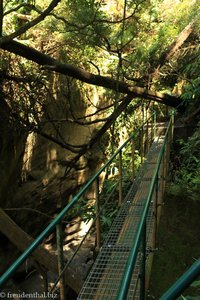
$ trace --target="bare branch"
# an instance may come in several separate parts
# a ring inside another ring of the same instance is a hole
[[[69,163],[66,170],[65,175],[67,175],[74,166],[81,156],[83,155],[90,149],[98,142],[99,142],[105,132],[111,127],[114,122],[118,117],[126,108],[132,100],[132,97],[130,96],[126,96],[123,100],[120,105],[117,106],[117,107],[112,114],[111,114],[109,119],[101,128],[92,138],[88,144],[87,147],[83,148]],[[140,102],[135,105],[135,109],[139,107],[140,106]]]
[[[112,114],[105,118],[100,119],[96,119],[92,121],[88,121],[82,122],[79,120],[83,120],[87,118],[92,117],[99,114],[101,112],[107,110],[112,107],[116,106],[116,103],[120,103],[120,102],[124,101],[124,97],[118,100],[114,103],[101,108],[100,107],[93,113],[92,113],[80,118],[76,118],[76,119],[72,121],[82,125],[88,125],[101,122],[105,122],[109,120],[110,120],[110,119],[112,115]]]
[[[59,16],[55,15],[57,14],[51,13],[50,15],[66,24],[67,25],[75,28],[79,30],[83,30],[92,25],[98,23],[116,24],[119,24],[134,17],[134,18],[137,22],[139,20],[134,16],[135,12],[135,10],[132,14],[126,17],[119,20],[115,20],[115,21],[107,19],[97,19],[95,14],[92,20],[88,23],[80,26],[74,23],[70,22],[63,17]],[[37,11],[39,11],[38,9]]]
[[[108,109],[114,106],[116,104],[114,103],[113,103],[104,107],[98,107],[96,106],[90,101],[91,104],[96,108],[98,109],[93,113],[77,118],[77,120],[82,120],[87,118],[92,117],[95,115],[99,114],[99,113]],[[118,100],[119,102],[122,100]]]
[[[99,76],[100,74],[100,70],[98,66],[91,61],[88,61],[88,63],[92,64],[96,69],[98,73]]]
[[[32,125],[32,127],[29,126],[29,129],[38,134],[46,139],[47,139],[53,142],[61,147],[70,151],[74,153],[79,153],[81,148],[88,146],[86,145],[88,144],[78,145],[71,145],[65,142],[59,140],[53,136],[48,134],[44,132],[40,129]],[[75,149],[76,148],[78,149]]]
[[[10,112],[10,114],[13,118],[14,119],[18,121],[23,128],[30,132],[32,132],[36,133],[44,138],[49,140],[63,148],[72,152],[73,153],[79,153],[82,149],[83,148],[87,147],[87,144],[77,145],[73,145],[66,142],[60,140],[53,136],[42,131],[42,130],[40,127],[33,123],[31,123],[18,115],[18,114]]]
[[[77,118],[73,115],[73,119],[65,119],[67,118],[61,119],[54,119],[50,118],[41,120],[40,123],[51,123],[49,122],[56,123],[62,123],[67,122],[72,123],[76,123],[84,126],[85,125],[90,125],[96,123],[104,122],[108,120],[109,120],[110,116],[106,117],[107,118],[102,118],[96,119],[92,121],[84,121],[86,122],[80,121],[91,117],[96,116],[101,112],[106,110],[112,107],[117,104],[110,104],[110,105],[100,108],[96,111],[93,113]],[[124,100],[124,98],[117,101],[119,102],[123,100]],[[76,146],[74,145],[70,145],[74,147]]]

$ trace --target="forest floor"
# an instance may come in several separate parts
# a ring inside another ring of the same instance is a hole
[[[200,201],[195,201],[188,199],[183,195],[182,197],[167,195],[165,197],[165,203],[160,220],[157,242],[158,251],[155,252],[154,257],[147,300],[157,299],[187,270],[200,256]],[[182,299],[200,299],[200,285],[198,280],[197,285],[198,286],[187,289],[184,294],[187,298],[179,298]]]

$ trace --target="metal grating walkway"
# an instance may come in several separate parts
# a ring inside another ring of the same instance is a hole
[[[159,153],[163,143],[164,136],[160,136],[153,143],[149,151],[147,158],[142,167],[137,177],[133,183],[127,195],[124,200],[122,205],[106,239],[94,264],[87,278],[77,299],[80,300],[85,300],[96,299],[109,300],[116,299],[119,287],[127,261],[134,242],[134,238],[140,219],[148,193],[150,186],[152,177]],[[141,253],[138,252],[137,260],[133,274],[131,284],[129,290],[127,299],[138,299],[140,265]],[[151,243],[153,232],[153,200],[149,210],[147,222],[147,248]]]

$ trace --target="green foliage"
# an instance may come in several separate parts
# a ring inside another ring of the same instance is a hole
[[[187,294],[184,296],[182,295],[177,299],[180,300],[197,300],[199,299],[200,287],[200,280],[195,280],[190,286],[188,291],[183,294]],[[186,295],[188,294],[190,294],[190,295]]]
[[[118,159],[115,159],[109,167],[107,176],[104,182],[102,190],[100,194],[100,215],[101,233],[101,237],[103,241],[107,235],[110,228],[117,214],[119,208],[118,205],[118,186],[119,182],[118,165]],[[67,222],[76,218],[76,217],[80,217],[83,221],[87,223],[92,220],[96,219],[96,210],[95,199],[89,200],[85,198],[81,198],[76,204],[70,211],[70,215],[67,216]],[[131,178],[131,157],[130,153],[131,149],[129,145],[126,150],[122,153],[123,167],[123,179],[122,183],[123,191],[123,196],[125,196],[130,187],[132,183]],[[135,171],[136,173],[141,164],[141,158],[136,150],[135,157]]]
[[[191,287],[199,287],[200,289],[200,280],[198,280],[194,281],[191,285]]]
[[[57,30],[62,32],[64,40],[73,40],[73,46],[79,47],[79,51],[82,50],[83,46],[86,46],[87,48],[101,46],[102,42],[101,35],[109,35],[109,27],[106,23],[95,21],[98,19],[100,19],[104,16],[100,9],[100,5],[98,1],[92,0],[85,1],[81,0],[73,1],[63,2],[58,12],[61,17],[67,21],[61,22],[52,19],[52,24],[54,24],[54,30],[58,25]]]
[[[117,187],[118,183],[117,180],[106,180],[106,182],[104,186],[103,192],[101,195],[101,200],[102,204],[100,216],[101,230],[101,237],[103,241],[106,237],[115,218],[117,214],[119,208],[118,207],[117,198],[118,200],[118,191]],[[111,197],[109,193],[111,193]]]
[[[200,103],[199,102],[200,94],[200,77],[197,77],[197,78],[190,81],[190,84],[187,84],[184,89],[182,96],[182,98],[184,102],[187,106],[189,106],[193,107],[196,102]]]
[[[122,22],[124,11],[124,1],[74,0],[69,1],[61,1],[58,6],[54,9],[53,14],[35,27],[30,29],[28,33],[19,38],[27,39],[34,46],[46,45],[43,47],[48,52],[47,40],[53,42],[52,49],[59,48],[59,53],[66,53],[63,57],[63,61],[70,61],[86,68],[94,72],[94,64],[98,67],[95,72],[101,71],[101,74],[108,74],[117,77],[123,75],[135,78],[147,77],[152,67],[156,63],[163,51],[167,49],[185,26],[190,22],[192,18],[198,14],[198,6],[196,2],[187,0],[175,2],[170,0],[166,1],[126,1],[126,20]],[[39,15],[36,11],[25,5],[19,9],[7,15],[4,19],[4,32],[10,33],[19,26],[17,17],[18,13],[29,14],[33,17]],[[20,4],[34,4],[38,10],[43,10],[49,5],[50,0],[39,1],[23,0],[18,1],[17,0],[7,1],[5,11],[15,8]],[[198,98],[199,92],[199,82],[197,76],[185,93],[184,99],[192,99],[192,93]],[[166,88],[166,81],[164,75],[164,82],[160,81],[157,86],[162,90]],[[169,87],[169,93],[177,82],[177,76],[173,75],[175,79]],[[122,57],[122,64],[119,71],[120,57]],[[195,64],[191,68],[194,73]],[[197,65],[195,70],[199,71]],[[165,69],[168,73],[169,68]],[[183,62],[184,66],[188,65]]]
[[[200,141],[199,137],[200,133],[199,123],[198,128],[192,136],[188,138],[186,142],[182,140],[179,141],[181,148],[178,155],[177,155],[175,160],[178,165],[176,170],[174,172],[174,183],[171,184],[169,190],[172,194],[177,195],[186,195],[190,198],[194,200],[199,200],[200,180]]]
[[[199,300],[199,296],[180,296],[182,297],[178,298],[180,300]]]
[[[73,207],[70,211],[70,216],[69,214],[66,218],[68,221],[71,220],[75,219],[77,217],[81,217],[82,220],[87,223],[92,219],[95,217],[95,207],[91,202],[90,206],[88,203],[88,199],[82,198],[81,198]]]
[[[185,65],[184,70],[185,78],[187,78],[187,81],[186,81],[183,89],[182,98],[187,105],[187,106],[191,106],[191,108],[193,108],[198,105],[199,105],[200,93],[200,71],[199,73],[200,67],[200,47],[197,47],[196,51],[190,56],[190,63],[189,63]]]

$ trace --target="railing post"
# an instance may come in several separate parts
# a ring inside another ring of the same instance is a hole
[[[122,203],[122,168],[123,170],[122,161],[122,150],[120,150],[119,155],[119,193],[118,206],[121,207]]]
[[[146,144],[145,155],[148,153],[149,147],[148,132],[149,134],[149,127],[148,112],[148,107],[146,104]]]
[[[99,188],[99,178],[98,176],[95,182],[95,191],[96,207],[96,246],[98,252],[100,248],[100,241],[101,243],[100,234],[100,205]]]
[[[173,139],[174,131],[174,111],[172,111],[171,121],[172,119],[171,126],[171,139],[170,143],[172,143]]]
[[[166,173],[167,173],[169,168],[170,154],[170,148],[171,144],[170,137],[171,139],[170,134],[169,132],[168,135],[167,143],[166,148],[167,146],[166,153]]]
[[[166,180],[167,170],[166,165],[168,160],[167,156],[168,146],[168,140],[167,138],[164,151],[162,161],[162,173],[161,177],[162,181],[161,184],[162,198],[164,194]],[[160,168],[161,170],[161,167]]]
[[[154,135],[153,131],[154,127],[154,112],[152,112],[151,119],[151,144],[153,141]]]
[[[60,281],[60,298],[61,300],[65,300],[66,299],[65,288],[65,276],[64,272],[62,272],[64,268],[64,262],[63,247],[62,224],[60,223],[56,225],[56,233],[57,243],[58,261],[58,275],[61,276]]]
[[[146,288],[146,283],[145,285],[146,277],[145,275],[146,271],[146,222],[145,220],[144,224],[142,236],[141,247],[142,258],[141,263],[140,280],[140,300],[145,300]]]
[[[154,110],[152,118],[152,123],[153,135],[153,139],[155,139],[156,135],[156,113]]]
[[[158,199],[159,194],[158,196],[158,194],[159,190],[158,192],[159,186],[158,187],[159,183],[159,180],[158,173],[156,174],[155,189],[155,213],[154,211],[155,219],[155,224],[154,239],[154,246],[155,246],[157,235],[158,218],[158,204],[159,206]]]
[[[132,181],[134,181],[135,173],[135,143],[134,138],[133,136],[131,143],[132,141],[131,147],[132,145],[131,149],[132,155],[132,175],[131,173],[132,177]]]
[[[144,135],[143,137],[144,133],[144,129],[142,124],[140,135],[140,151],[141,159],[141,163],[143,163],[144,149]]]

